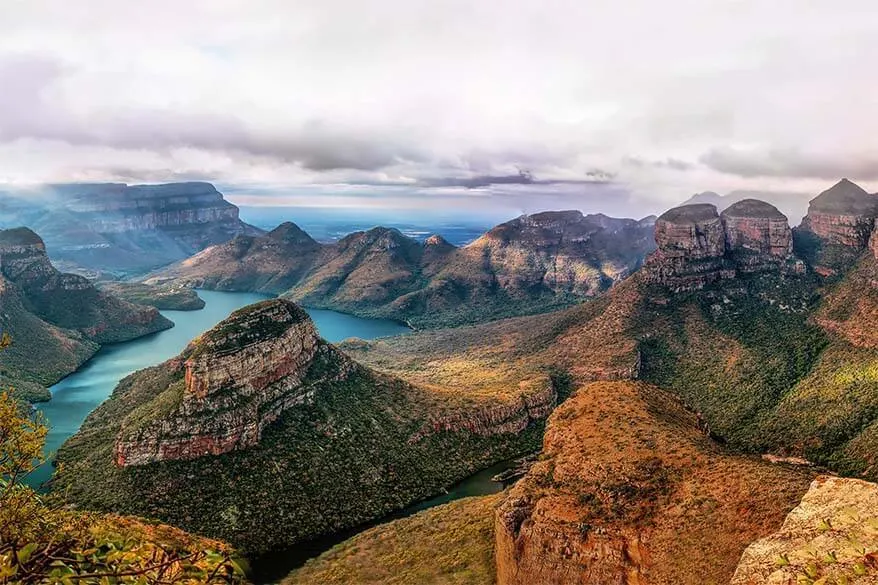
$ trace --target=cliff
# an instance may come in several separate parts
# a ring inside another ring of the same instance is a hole
[[[792,583],[802,581],[864,585],[878,583],[878,485],[854,479],[823,476],[815,479],[797,507],[791,511],[778,531],[753,543],[745,550],[730,585],[760,585]]]
[[[745,547],[753,540],[771,533],[807,489],[812,473],[726,453],[700,432],[698,419],[671,396],[645,384],[626,382],[599,382],[580,387],[549,419],[541,459],[507,494],[496,512],[495,545],[498,585],[554,584],[558,585],[675,583],[680,585],[728,582]]]
[[[799,243],[798,247],[807,261],[813,265],[818,273],[825,276],[833,276],[849,268],[856,260],[858,256],[868,245],[878,211],[878,197],[869,194],[859,186],[846,179],[842,179],[839,183],[819,195],[810,202],[808,212],[797,232]]]
[[[173,183],[162,185],[87,184],[46,185],[20,192],[12,192],[5,195],[18,203],[4,222],[29,225],[44,235],[53,259],[92,270],[127,273],[147,270],[182,259],[209,246],[227,241],[239,234],[258,235],[260,231],[239,220],[238,208],[230,203],[210,183]]]
[[[804,273],[805,265],[793,256],[792,234],[786,217],[770,204],[752,199],[745,199],[727,207],[720,216],[712,204],[693,204],[671,209],[657,219],[655,233],[658,250],[648,258],[643,270],[643,278],[648,282],[662,285],[676,292],[699,290],[711,284],[735,278],[737,274],[764,272],[785,273]]]
[[[418,327],[457,325],[516,315],[543,312],[594,297],[638,268],[646,254],[654,248],[651,217],[638,221],[569,211],[534,214],[499,225],[468,246],[457,248],[436,235],[421,243],[393,229],[381,228],[350,234],[333,245],[319,245],[293,224],[284,224],[267,237],[243,238],[212,248],[153,276],[147,282],[175,282],[216,289],[273,292],[309,306],[330,308],[367,316],[404,320]],[[287,236],[273,235],[279,231]]]
[[[131,304],[98,290],[85,278],[57,271],[49,260],[42,239],[28,228],[0,231],[0,298],[3,302],[0,327],[13,338],[13,347],[3,355],[2,378],[14,385],[30,388],[27,398],[39,397],[48,400],[48,394],[40,392],[33,385],[49,386],[76,369],[98,349],[100,344],[127,340],[171,327],[172,323],[160,315],[157,310]]]
[[[367,368],[317,337],[312,322],[302,310],[287,300],[275,299],[240,310],[194,341],[179,357],[126,378],[57,454],[61,467],[54,479],[54,489],[66,492],[74,503],[91,509],[119,511],[158,519],[204,534],[224,538],[252,555],[274,551],[375,519],[435,493],[482,468],[533,450],[540,440],[543,418],[555,404],[558,393],[554,383],[511,384],[503,397],[399,378]]]

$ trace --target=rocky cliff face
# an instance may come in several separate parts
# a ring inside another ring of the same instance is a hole
[[[841,583],[864,585],[878,582],[878,485],[860,480],[824,476],[816,479],[797,507],[791,511],[778,531],[752,544],[745,550],[730,585],[781,585],[804,582]]]
[[[878,197],[869,194],[860,187],[847,179],[843,179],[833,187],[823,192],[810,202],[808,213],[797,230],[800,252],[814,267],[817,272],[825,276],[831,276],[850,267],[854,262],[859,253],[867,247],[878,211]]]
[[[226,241],[241,233],[257,234],[261,232],[239,220],[238,208],[231,204],[210,183],[173,183],[162,185],[87,184],[48,185],[26,193],[13,193],[5,195],[20,202],[8,221],[31,226],[44,234],[53,259],[96,270],[119,271],[134,271],[169,263],[186,257],[209,246]]]
[[[196,458],[251,447],[258,443],[264,429],[290,407],[308,401],[311,397],[303,380],[321,344],[313,324],[305,312],[289,301],[265,301],[237,312],[199,339],[173,364],[183,371],[183,380],[165,390],[176,403],[170,411],[144,424],[137,420],[124,424],[115,446],[115,461],[119,466],[148,464],[153,462]]]
[[[725,454],[699,432],[698,421],[672,397],[648,385],[629,382],[597,382],[582,387],[553,413],[546,431],[543,454],[524,479],[508,491],[496,512],[495,543],[498,585],[588,585],[592,584],[619,585],[728,583],[743,549],[755,538],[774,530],[808,487],[810,473]]]
[[[792,256],[792,235],[786,217],[770,204],[748,198],[730,206],[720,216],[712,204],[695,204],[674,208],[659,217],[656,223],[655,238],[659,249],[648,258],[642,273],[646,282],[664,285],[675,291],[697,290],[717,281],[732,279],[739,273],[758,272],[769,270],[780,272],[803,272],[805,267]]]

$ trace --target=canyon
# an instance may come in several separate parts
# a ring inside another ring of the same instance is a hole
[[[131,185],[110,183],[41,185],[27,188],[9,189],[0,194],[0,210],[4,227],[27,225],[44,236],[51,258],[67,269],[123,275],[145,271],[182,259],[211,245],[227,241],[239,234],[259,234],[263,232],[240,221],[238,208],[224,199],[223,195],[210,183],[192,182],[155,185]]]

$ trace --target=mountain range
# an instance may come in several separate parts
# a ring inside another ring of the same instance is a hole
[[[560,308],[596,296],[637,269],[647,253],[654,249],[652,234],[654,220],[651,216],[640,221],[566,211],[523,216],[497,226],[467,246],[455,247],[436,234],[420,242],[393,229],[379,227],[349,235],[332,244],[320,244],[294,224],[285,223],[263,236],[241,235],[224,244],[217,245],[152,276],[146,283],[172,283],[218,290],[269,292],[311,307],[327,308],[369,317],[385,317],[407,322],[419,328],[457,325]]]

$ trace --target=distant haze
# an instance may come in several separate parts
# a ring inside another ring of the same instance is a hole
[[[34,0],[3,3],[0,43],[0,183],[92,181],[157,182],[198,179],[216,182],[232,202],[246,206],[376,209],[507,218],[544,209],[574,209],[635,218],[658,212],[705,190],[793,193],[805,202],[843,176],[878,191],[878,76],[878,11],[871,0],[609,1],[317,0],[213,0],[135,2]]]

